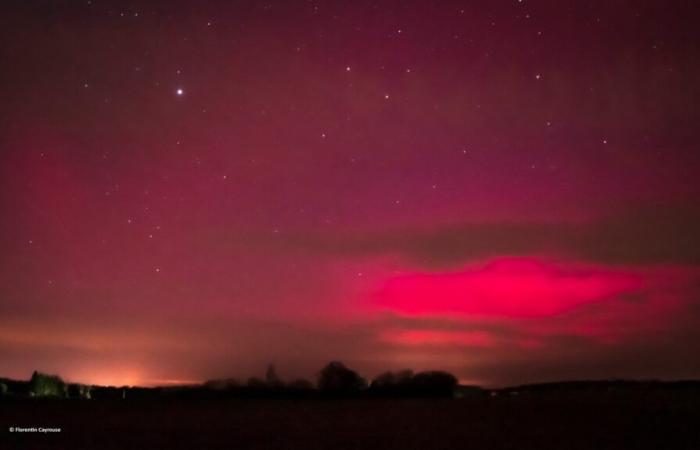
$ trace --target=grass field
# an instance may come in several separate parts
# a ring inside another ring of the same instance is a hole
[[[700,449],[700,395],[680,392],[652,392],[633,394],[546,394],[455,399],[296,399],[261,399],[195,400],[177,399],[133,400],[53,400],[11,399],[0,402],[0,449],[36,449],[55,448],[78,449],[220,449],[457,449],[582,449],[591,450],[614,449]],[[59,427],[63,431],[52,434],[8,432],[10,427]]]

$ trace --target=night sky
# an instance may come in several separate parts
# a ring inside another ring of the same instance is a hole
[[[198,2],[30,1],[3,2],[0,34],[0,375],[26,379],[36,369],[88,383],[150,385],[260,375],[271,361],[283,377],[312,377],[324,363],[338,359],[367,376],[402,368],[451,370],[463,382],[493,385],[571,378],[700,378],[700,126],[700,8],[684,1],[262,1]]]

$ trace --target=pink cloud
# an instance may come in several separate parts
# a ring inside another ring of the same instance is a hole
[[[376,309],[408,320],[406,328],[396,327],[379,333],[378,338],[382,341],[410,348],[432,345],[457,348],[486,348],[506,358],[513,356],[514,349],[557,353],[560,345],[573,339],[598,346],[613,347],[663,334],[674,328],[693,301],[698,271],[694,267],[672,266],[628,267],[597,265],[572,261],[550,260],[534,257],[521,258],[503,257],[483,263],[466,266],[460,270],[446,273],[410,273],[385,279],[373,295],[371,305]]]
[[[404,315],[414,315],[462,316],[466,317],[485,316],[524,318],[546,317],[565,313],[583,305],[606,301],[642,290],[645,285],[644,277],[632,271],[589,266],[576,263],[553,263],[534,258],[500,258],[482,265],[469,266],[460,271],[447,273],[417,273],[391,278],[385,281],[375,296],[376,305]]]
[[[381,339],[386,342],[404,345],[456,345],[474,347],[492,347],[495,343],[495,339],[490,333],[482,331],[462,331],[440,330],[389,330],[381,334]]]

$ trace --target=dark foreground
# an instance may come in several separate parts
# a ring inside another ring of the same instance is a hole
[[[454,399],[216,399],[204,400],[182,399],[102,400],[48,400],[14,399],[0,401],[0,449],[122,449],[133,448],[156,449],[428,449],[582,449],[591,450],[614,449],[700,449],[700,395],[681,392],[650,392],[646,393],[572,394],[530,394]],[[11,427],[58,427],[63,430],[57,434],[10,433]]]

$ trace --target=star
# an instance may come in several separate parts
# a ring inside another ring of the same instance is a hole
[[[176,91],[176,95],[179,96],[185,95],[184,94],[184,90],[182,88],[178,88]]]

